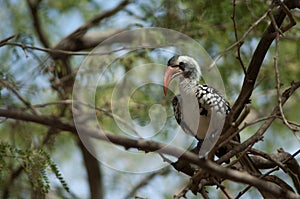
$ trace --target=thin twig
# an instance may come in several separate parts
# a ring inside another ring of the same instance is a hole
[[[38,113],[30,103],[30,102],[27,101],[20,95],[16,89],[15,90],[13,86],[11,86],[11,85],[0,78],[0,83],[5,87],[11,91],[12,91],[13,94],[28,108],[34,115],[38,115]]]
[[[296,25],[296,22],[292,14],[288,8],[282,1],[278,0],[277,1],[277,2],[286,14],[288,17],[290,21],[290,23],[286,25],[287,26],[281,28],[281,30],[283,33],[287,31],[295,25]]]
[[[231,18],[233,22],[234,30],[235,40],[238,41],[237,26],[235,18],[236,14],[236,0],[233,0],[233,9]],[[244,74],[246,74],[246,70],[243,62],[241,56],[241,52],[240,50],[243,43],[244,42],[242,42],[237,45],[237,57],[236,57],[240,63],[241,66],[243,70]]]
[[[249,138],[238,146],[236,146],[226,154],[220,158],[217,162],[217,163],[221,163],[229,159],[239,152],[243,151],[251,145],[262,139],[263,135],[276,118],[275,116],[278,114],[279,110],[279,105],[277,105],[270,114],[269,119],[266,119],[265,121],[256,132],[256,133]],[[284,105],[284,104],[295,91],[296,90],[300,87],[300,81],[296,82],[292,82],[291,87],[285,90],[282,95],[282,105]]]
[[[187,193],[190,189],[191,183],[188,183],[179,193],[173,196],[173,199],[176,199],[187,198],[186,195]]]
[[[102,21],[102,20],[112,16],[123,9],[125,7],[130,3],[133,1],[131,0],[124,0],[117,5],[117,6],[110,10],[105,11],[98,15],[93,18],[85,24],[80,27],[72,33],[65,38],[70,37],[72,36],[70,35],[76,35],[79,33],[77,32],[85,31],[90,28],[93,27]]]
[[[219,144],[218,146],[221,147],[225,145],[230,141],[237,135],[241,132],[248,127],[264,121],[277,118],[279,117],[276,115],[271,115],[269,116],[260,118],[250,122],[245,122],[243,126],[242,127],[238,129],[234,132],[227,136],[226,135],[226,139]],[[222,156],[219,160],[215,161],[219,164],[220,164],[240,152],[241,151],[235,151],[235,153],[231,152],[231,153],[230,157],[227,157],[227,155]],[[237,162],[235,161],[231,164],[229,165],[233,165]]]
[[[205,189],[201,189],[200,192],[203,198],[204,199],[209,199],[209,197]]]
[[[250,108],[247,106],[245,106],[245,110],[244,111],[234,124],[236,127],[241,126],[239,125],[243,122],[250,112]]]
[[[229,118],[223,129],[224,133],[225,132],[231,129],[230,123],[236,120],[242,111],[245,105],[249,102],[249,98],[251,97],[255,84],[257,78],[264,59],[269,48],[276,36],[274,33],[276,33],[275,29],[271,23],[264,32],[254,52],[248,67],[247,68],[246,76],[245,76],[240,94],[232,107],[232,109],[228,117]],[[281,26],[287,14],[286,15],[285,11],[279,8],[274,15],[275,20],[278,27]],[[284,1],[289,10],[290,9],[300,8],[300,5],[298,1]],[[264,14],[267,15],[267,12]]]
[[[118,121],[124,125],[134,133],[139,139],[143,139],[143,137],[132,127],[133,126],[127,123],[127,122],[117,115],[114,114],[109,111],[102,108],[97,107],[90,104],[78,101],[73,101],[73,103],[78,103],[90,108],[94,109],[103,113],[113,119],[114,119]]]
[[[130,192],[124,197],[125,199],[130,198],[132,198],[138,190],[150,183],[150,181],[154,179],[156,176],[161,175],[161,176],[166,175],[171,171],[169,167],[162,169],[158,171],[152,173],[148,175],[144,178],[132,188]]]
[[[231,199],[232,198],[226,190],[224,186],[219,183],[218,180],[217,180],[214,178],[212,178],[213,182],[217,185],[224,194],[227,199]]]
[[[6,45],[4,44],[15,37],[15,35],[11,35],[13,36],[10,36],[0,41],[0,47],[2,47],[4,45]]]
[[[254,28],[268,16],[269,11],[273,9],[275,5],[271,4],[270,8],[257,20],[253,23],[252,23],[250,27],[239,40],[234,43],[230,46],[220,53],[219,54],[213,61],[210,65],[209,68],[213,68],[218,61],[218,60],[230,51],[237,46],[241,45],[245,40],[245,39]]]
[[[281,30],[278,26],[275,20],[274,15],[273,16],[271,9],[268,13],[269,18],[270,16],[271,22],[274,28],[277,32],[279,34],[283,36],[284,36],[283,32]]]
[[[137,137],[142,138],[136,130],[124,120],[118,116],[114,114],[109,111],[102,108],[97,107],[87,103],[79,101],[69,100],[62,100],[60,101],[51,102],[40,104],[36,104],[32,106],[35,107],[42,108],[50,105],[65,104],[80,104],[89,108],[94,109],[103,113],[111,118],[116,120],[120,122],[132,131]]]
[[[133,1],[131,0],[122,0],[118,5],[113,8],[109,10],[104,11],[97,15],[68,35],[62,39],[61,40],[55,47],[54,45],[54,49],[65,50],[73,50],[74,47],[78,49],[82,49],[79,44],[79,43],[83,41],[81,40],[90,28],[94,27],[100,23],[101,21],[114,15],[118,12],[122,10],[129,4]],[[57,57],[57,55],[53,54],[52,53],[52,57]]]
[[[27,3],[30,9],[31,13],[32,20],[33,22],[33,26],[39,38],[39,39],[44,46],[44,47],[49,48],[50,46],[49,41],[48,41],[44,32],[42,29],[42,26],[40,22],[40,16],[39,18],[38,13],[39,3],[42,1],[40,0],[33,1],[31,0],[27,0]]]
[[[278,161],[270,156],[270,155],[262,151],[261,151],[254,149],[251,148],[249,151],[253,154],[256,155],[258,155],[266,159],[272,161],[270,162],[274,162],[277,166],[279,166],[285,173],[287,169],[286,167],[282,162]]]
[[[248,127],[256,124],[263,121],[267,120],[271,118],[275,118],[279,116],[269,116],[267,117],[259,118],[259,119],[249,122],[245,122],[243,126],[232,133],[230,133],[230,135],[226,133],[226,135],[221,135],[224,136],[226,139],[225,140],[221,142],[218,146],[221,147],[225,145],[230,141],[237,135],[241,132]],[[218,162],[217,160],[217,163],[221,163],[223,162]]]
[[[290,124],[287,120],[283,111],[282,100],[280,92],[280,89],[281,85],[279,72],[278,67],[278,62],[279,40],[280,32],[278,32],[276,38],[275,48],[274,65],[275,72],[276,86],[277,94],[279,109],[280,114],[282,118],[282,120],[287,127],[294,132],[299,131],[299,129],[298,128],[291,125]]]
[[[25,45],[21,43],[13,42],[3,42],[2,45],[3,46],[7,45],[21,47],[19,48],[25,49],[29,49],[36,50],[49,53],[56,53],[68,55],[81,56],[85,56],[89,55],[89,56],[93,55],[98,56],[105,55],[109,55],[120,51],[127,50],[147,49],[153,48],[159,48],[164,47],[166,46],[158,45],[146,45],[131,47],[122,47],[118,49],[106,52],[77,52],[65,50],[56,49],[48,48],[37,47],[33,46]]]

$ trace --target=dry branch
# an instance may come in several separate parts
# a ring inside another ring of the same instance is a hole
[[[7,82],[1,79],[0,80],[0,84],[1,84],[8,89],[23,103],[33,114],[38,115],[38,113],[30,103],[31,102],[29,102],[22,97],[16,89]]]
[[[263,135],[265,132],[276,118],[277,117],[273,117],[279,113],[279,106],[277,105],[273,110],[271,114],[270,115],[269,119],[266,119],[265,121],[257,131],[257,132],[245,141],[239,145],[235,147],[230,151],[218,160],[217,163],[219,163],[223,162],[228,159],[229,159],[239,152],[243,151],[254,144],[255,143],[263,138]],[[294,92],[296,90],[300,87],[300,81],[296,82],[293,82],[290,88],[287,89],[283,92],[282,97],[282,105],[286,103],[286,102],[289,98]]]
[[[93,129],[86,126],[77,126],[77,128],[80,132],[84,132],[85,134],[94,138],[122,146],[123,146],[127,149],[134,148],[148,152],[157,152],[167,154],[182,159],[198,166],[202,169],[214,176],[220,177],[238,182],[245,183],[253,186],[267,192],[271,194],[275,197],[294,198],[300,198],[300,197],[290,191],[283,189],[269,182],[266,182],[255,177],[247,173],[234,170],[222,167],[209,160],[199,159],[197,155],[191,152],[161,143],[157,142],[144,140],[142,139],[136,140],[121,136],[116,135],[111,133],[105,133],[98,129]],[[52,117],[46,116],[37,116],[30,114],[14,110],[0,109],[0,116],[12,118],[25,121],[29,121],[37,123],[44,125],[50,126],[75,133],[76,129],[73,125],[64,123],[57,119]]]
[[[38,10],[39,4],[41,1],[42,0],[27,0],[27,2],[29,9],[30,9],[33,22],[33,27],[35,30],[39,38],[39,39],[44,46],[44,47],[49,48],[50,46],[50,45],[42,28],[38,14]]]
[[[247,103],[248,103],[253,91],[257,77],[266,54],[271,44],[276,37],[276,31],[272,23],[271,23],[264,33],[256,49],[255,50],[247,70],[242,87],[241,91],[237,99],[232,108],[232,110],[229,116],[229,123],[225,126],[225,130],[228,130],[230,124],[237,119]],[[274,19],[278,27],[280,27],[284,20],[287,14],[284,9],[280,7],[274,15]],[[300,8],[300,1],[298,0],[290,1],[286,0],[284,3],[288,9]]]
[[[137,192],[140,189],[148,184],[149,184],[149,182],[157,176],[160,175],[160,176],[165,175],[167,175],[170,171],[170,170],[167,166],[167,168],[162,169],[158,171],[152,173],[148,175],[144,178],[132,188],[124,198],[128,199],[133,197]]]
[[[120,3],[114,8],[110,10],[104,12],[96,16],[85,24],[81,26],[70,34],[68,35],[59,42],[55,47],[53,48],[58,50],[77,51],[95,47],[105,39],[109,37],[122,31],[121,29],[102,31],[100,35],[98,31],[95,35],[95,32],[91,34],[91,33],[87,34],[88,29],[89,29],[95,26],[100,23],[103,19],[110,17],[114,15],[128,5],[131,1],[132,0],[124,0]],[[55,54],[51,54],[54,59],[58,58],[62,58],[66,56],[67,55]]]
[[[34,115],[32,114],[27,113],[21,110],[7,109],[0,109],[0,117],[4,117],[18,120],[31,122],[36,123],[50,127],[52,127],[65,131],[76,133],[76,128],[71,124],[66,123],[61,121],[60,118],[53,116]]]

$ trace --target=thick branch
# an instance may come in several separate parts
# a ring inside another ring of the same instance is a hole
[[[110,37],[123,31],[125,30],[123,29],[106,29],[108,30],[97,31],[93,31],[87,32],[81,35],[76,36],[74,35],[70,35],[63,39],[55,46],[53,50],[55,52],[51,52],[53,57],[57,58],[61,56],[65,57],[69,55],[66,53],[60,53],[60,51],[67,51],[72,52],[77,51],[94,48],[95,47],[106,39]]]
[[[37,0],[35,1],[31,0],[27,0],[27,3],[30,9],[32,18],[33,20],[33,25],[37,34],[39,38],[39,39],[44,46],[44,47],[49,48],[50,46],[48,40],[47,40],[43,31],[41,25],[38,15],[38,6],[41,0]]]
[[[95,34],[93,35],[87,34],[88,29],[95,26],[100,23],[103,19],[113,16],[115,14],[120,11],[132,1],[130,0],[123,0],[119,5],[112,9],[104,12],[96,16],[88,22],[80,27],[70,34],[61,40],[54,48],[55,49],[61,50],[76,51],[94,47],[99,44],[99,43],[105,39],[103,36],[110,36],[119,32],[123,30],[121,30],[105,31],[103,31],[102,36],[98,35],[95,38]],[[57,59],[58,54],[54,54],[53,57]],[[66,56],[64,55],[59,55],[62,56]]]
[[[47,126],[56,128],[61,130],[68,131],[75,133],[76,133],[76,128],[71,124],[66,123],[62,122],[59,118],[53,116],[49,116],[35,115],[27,113],[23,111],[10,109],[0,109],[0,117],[4,117],[13,119],[25,121],[32,122]]]
[[[98,129],[92,129],[86,126],[77,126],[78,130],[88,136],[122,146],[123,146],[127,149],[132,148],[136,148],[143,151],[164,153],[175,157],[180,158],[189,162],[197,165],[208,172],[212,175],[224,178],[238,182],[245,183],[251,185],[260,189],[260,190],[268,192],[276,197],[291,198],[300,198],[300,197],[293,193],[289,191],[283,189],[269,182],[266,182],[255,177],[247,173],[225,168],[212,162],[213,161],[200,159],[199,160],[198,156],[191,152],[182,149],[157,142],[144,140],[142,139],[136,140],[110,133],[105,133]],[[29,121],[49,126],[52,126],[64,130],[72,132],[77,132],[74,126],[62,122],[56,118],[45,116],[38,116],[26,113],[19,111],[0,109],[0,116],[5,117],[17,119],[25,121]]]
[[[272,183],[261,180],[247,173],[234,170],[226,168],[216,164],[212,161],[208,160],[199,159],[196,154],[191,153],[191,152],[161,143],[152,141],[142,140],[143,139],[137,140],[131,139],[113,134],[109,133],[104,133],[99,130],[95,129],[91,129],[84,126],[80,127],[79,125],[78,130],[83,133],[97,139],[102,140],[108,141],[115,144],[123,146],[127,149],[132,148],[136,148],[144,151],[151,152],[155,152],[164,153],[178,158],[180,157],[185,160],[196,165],[210,173],[211,175],[220,177],[224,178],[238,182],[249,184],[263,191],[265,191],[271,194],[275,197],[292,198],[300,198],[299,196],[292,192],[287,190],[283,190],[282,188],[278,187]]]
[[[90,153],[84,145],[81,140],[78,140],[78,144],[80,148],[84,161],[85,166],[87,173],[90,191],[90,198],[93,199],[102,199],[104,194],[103,193],[103,186],[101,170],[97,159],[91,154]]]
[[[300,169],[299,165],[295,159],[293,158],[290,157],[292,156],[288,153],[284,152],[278,152],[280,153],[268,155],[271,156],[269,157],[279,162],[283,162],[290,158],[292,159],[290,160],[286,163],[284,164],[288,164],[290,165],[289,168],[300,176]],[[254,161],[256,166],[262,169],[268,169],[273,168],[278,165],[273,161],[267,159],[263,157],[254,155],[256,156],[254,156],[251,157],[253,161]]]
[[[271,44],[276,36],[276,30],[271,23],[264,33],[253,55],[247,70],[242,87],[242,89],[238,98],[232,108],[230,116],[230,123],[236,120],[242,111],[244,107],[249,101],[251,95],[253,91],[255,83],[263,61],[268,50]],[[286,16],[286,12],[281,8],[279,8],[278,12],[274,15],[274,19],[278,27],[280,27],[284,20]],[[300,1],[298,0],[291,1],[286,0],[284,2],[289,9],[300,8]]]

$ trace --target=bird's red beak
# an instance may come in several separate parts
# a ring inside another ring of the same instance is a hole
[[[176,77],[181,73],[181,71],[178,67],[174,67],[168,66],[164,76],[164,95],[166,95],[170,81]]]

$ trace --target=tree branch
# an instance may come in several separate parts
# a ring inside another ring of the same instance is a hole
[[[65,131],[67,131],[75,133],[77,132],[75,127],[71,124],[70,124],[63,122],[58,118],[54,116],[50,116],[36,115],[30,114],[20,110],[8,109],[0,109],[0,117],[4,117],[12,119],[20,120],[25,121],[32,122],[47,126],[52,127]]]
[[[170,172],[170,168],[165,168],[160,170],[159,170],[148,175],[144,178],[132,188],[132,189],[124,198],[128,199],[133,197],[139,189],[140,189],[145,186],[153,179],[158,175],[166,175]]]
[[[63,50],[67,50],[76,51],[88,48],[90,48],[94,47],[104,40],[103,37],[99,37],[98,35],[96,38],[94,34],[93,37],[92,37],[88,35],[87,34],[88,29],[95,26],[99,23],[104,19],[112,16],[123,9],[126,6],[132,1],[130,0],[123,0],[121,3],[114,8],[110,10],[104,12],[96,16],[88,22],[80,27],[70,34],[61,40],[54,48],[54,49]],[[110,36],[124,30],[117,30],[113,32],[107,32],[109,37]],[[52,55],[54,59],[60,56],[66,56],[64,55],[54,54]]]
[[[0,43],[0,47],[1,47],[7,43],[5,42],[7,42],[15,37],[15,35],[11,35],[13,36],[10,36],[6,38],[1,40]]]
[[[38,7],[41,0],[27,0],[27,3],[29,8],[31,12],[31,14],[33,21],[33,27],[34,27],[37,34],[39,38],[39,39],[44,46],[44,47],[49,48],[50,46],[50,45],[43,32],[40,21],[38,15]]]
[[[121,136],[111,133],[105,133],[98,129],[92,129],[86,126],[77,126],[78,130],[88,136],[101,140],[122,146],[123,146],[127,149],[134,148],[148,152],[155,152],[164,153],[182,159],[198,166],[211,174],[211,175],[224,178],[238,182],[245,183],[253,186],[263,191],[265,191],[271,194],[275,197],[294,198],[300,198],[299,196],[292,192],[281,188],[269,182],[264,181],[253,176],[247,173],[234,170],[223,167],[209,160],[199,159],[197,155],[191,152],[175,147],[164,144],[159,142],[149,141],[141,139],[136,140]],[[77,128],[69,124],[64,123],[57,119],[52,117],[44,116],[38,116],[13,110],[0,109],[0,116],[12,118],[27,121],[35,122],[41,124],[58,128],[75,133]]]
[[[90,191],[90,198],[93,199],[102,199],[104,196],[104,192],[103,194],[104,189],[103,188],[102,175],[100,167],[98,163],[98,160],[91,154],[90,153],[80,139],[78,139],[78,144],[80,148],[84,161],[85,166],[87,173]]]
[[[1,79],[0,80],[0,84],[1,84],[8,89],[23,103],[33,114],[38,115],[38,113],[32,105],[21,96],[15,88],[5,81]]]
[[[232,110],[229,116],[229,122],[225,128],[227,131],[230,124],[236,120],[242,111],[245,106],[249,101],[250,97],[252,94],[257,77],[266,54],[271,44],[277,35],[273,33],[277,32],[276,31],[272,23],[271,23],[266,30],[263,35],[253,55],[247,70],[242,87],[241,91],[237,99],[232,108]],[[280,27],[286,17],[286,13],[284,9],[280,7],[277,12],[274,16],[274,19],[278,27]],[[300,1],[298,0],[288,1],[290,0],[285,0],[284,3],[289,9],[300,8]]]
[[[299,196],[292,192],[287,190],[283,190],[282,188],[278,187],[272,183],[261,180],[247,173],[234,170],[226,168],[216,164],[209,160],[199,159],[196,154],[171,146],[162,143],[151,141],[143,140],[141,139],[137,140],[131,139],[113,134],[109,133],[104,133],[97,129],[92,129],[88,127],[84,126],[78,126],[78,130],[83,133],[87,135],[100,140],[104,140],[115,144],[123,146],[127,149],[132,148],[136,148],[148,152],[155,152],[164,153],[178,158],[180,157],[185,160],[200,167],[212,175],[215,176],[224,178],[238,182],[249,184],[261,190],[269,193],[275,197],[294,198],[300,198]]]
[[[277,118],[272,116],[279,114],[279,105],[277,105],[273,110],[269,117],[261,126],[256,132],[256,133],[249,138],[245,141],[239,145],[236,146],[231,150],[223,156],[217,161],[217,163],[221,163],[229,159],[235,155],[239,152],[243,151],[249,147],[250,146],[251,146],[258,141],[262,139],[263,135],[272,123],[272,122]],[[282,105],[286,103],[286,102],[289,98],[300,86],[300,81],[296,82],[293,82],[290,88],[287,89],[283,92],[282,97]]]

